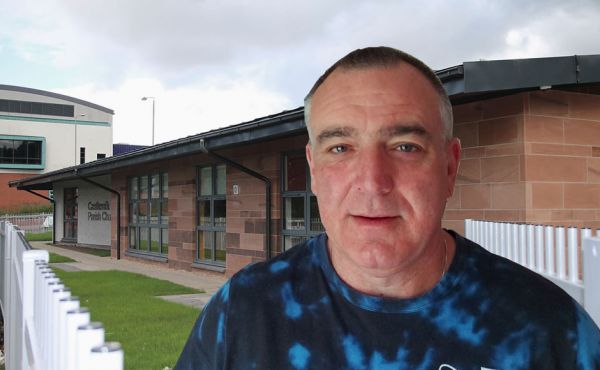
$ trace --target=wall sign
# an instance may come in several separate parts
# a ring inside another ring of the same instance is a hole
[[[90,201],[87,205],[88,211],[88,221],[111,221],[110,205],[109,201],[100,202],[98,201],[94,202]]]

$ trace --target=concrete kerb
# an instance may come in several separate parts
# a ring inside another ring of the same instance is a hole
[[[117,260],[110,257],[102,257],[55,246],[44,242],[30,242],[33,248],[42,249],[76,260],[78,262],[62,263],[52,264],[52,267],[67,271],[95,271],[118,270],[141,274],[147,276],[154,278],[168,281],[188,287],[204,291],[206,293],[169,296],[159,297],[166,300],[183,304],[198,308],[202,308],[209,301],[212,296],[226,281],[225,277],[221,277],[212,275],[180,270],[176,270],[167,268],[124,259]]]

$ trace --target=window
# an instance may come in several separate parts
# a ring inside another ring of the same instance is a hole
[[[148,253],[164,255],[168,255],[168,173],[158,173],[156,174],[133,177],[129,179],[129,249]]]
[[[293,246],[306,240],[312,236],[317,235],[325,230],[321,222],[316,198],[310,188],[310,174],[304,152],[296,152],[283,155],[282,198],[282,226],[283,250],[287,250]]]
[[[197,208],[197,220],[196,224],[197,240],[196,259],[200,262],[220,265],[224,265],[226,261],[226,180],[226,165],[213,165],[198,168],[197,181],[197,194],[196,198]]]
[[[97,153],[97,159],[102,159],[106,158],[106,154],[102,153]]]
[[[44,153],[45,139],[41,137],[11,136],[0,136],[0,167],[5,168],[23,168],[42,169],[44,164]]]
[[[80,164],[84,164],[85,162],[85,147],[80,147]]]
[[[46,103],[23,101],[0,99],[0,112],[18,113],[27,114],[48,115],[57,116],[74,117],[74,106],[70,105]]]

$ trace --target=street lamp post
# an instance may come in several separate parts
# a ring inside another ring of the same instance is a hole
[[[151,99],[152,101],[152,147],[155,143],[155,98],[153,97],[147,96],[149,97],[142,97],[141,100],[144,101]]]

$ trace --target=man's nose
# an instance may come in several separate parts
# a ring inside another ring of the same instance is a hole
[[[384,148],[376,148],[365,150],[358,159],[357,178],[356,189],[367,194],[382,195],[391,192],[393,188],[393,166],[390,159]]]

